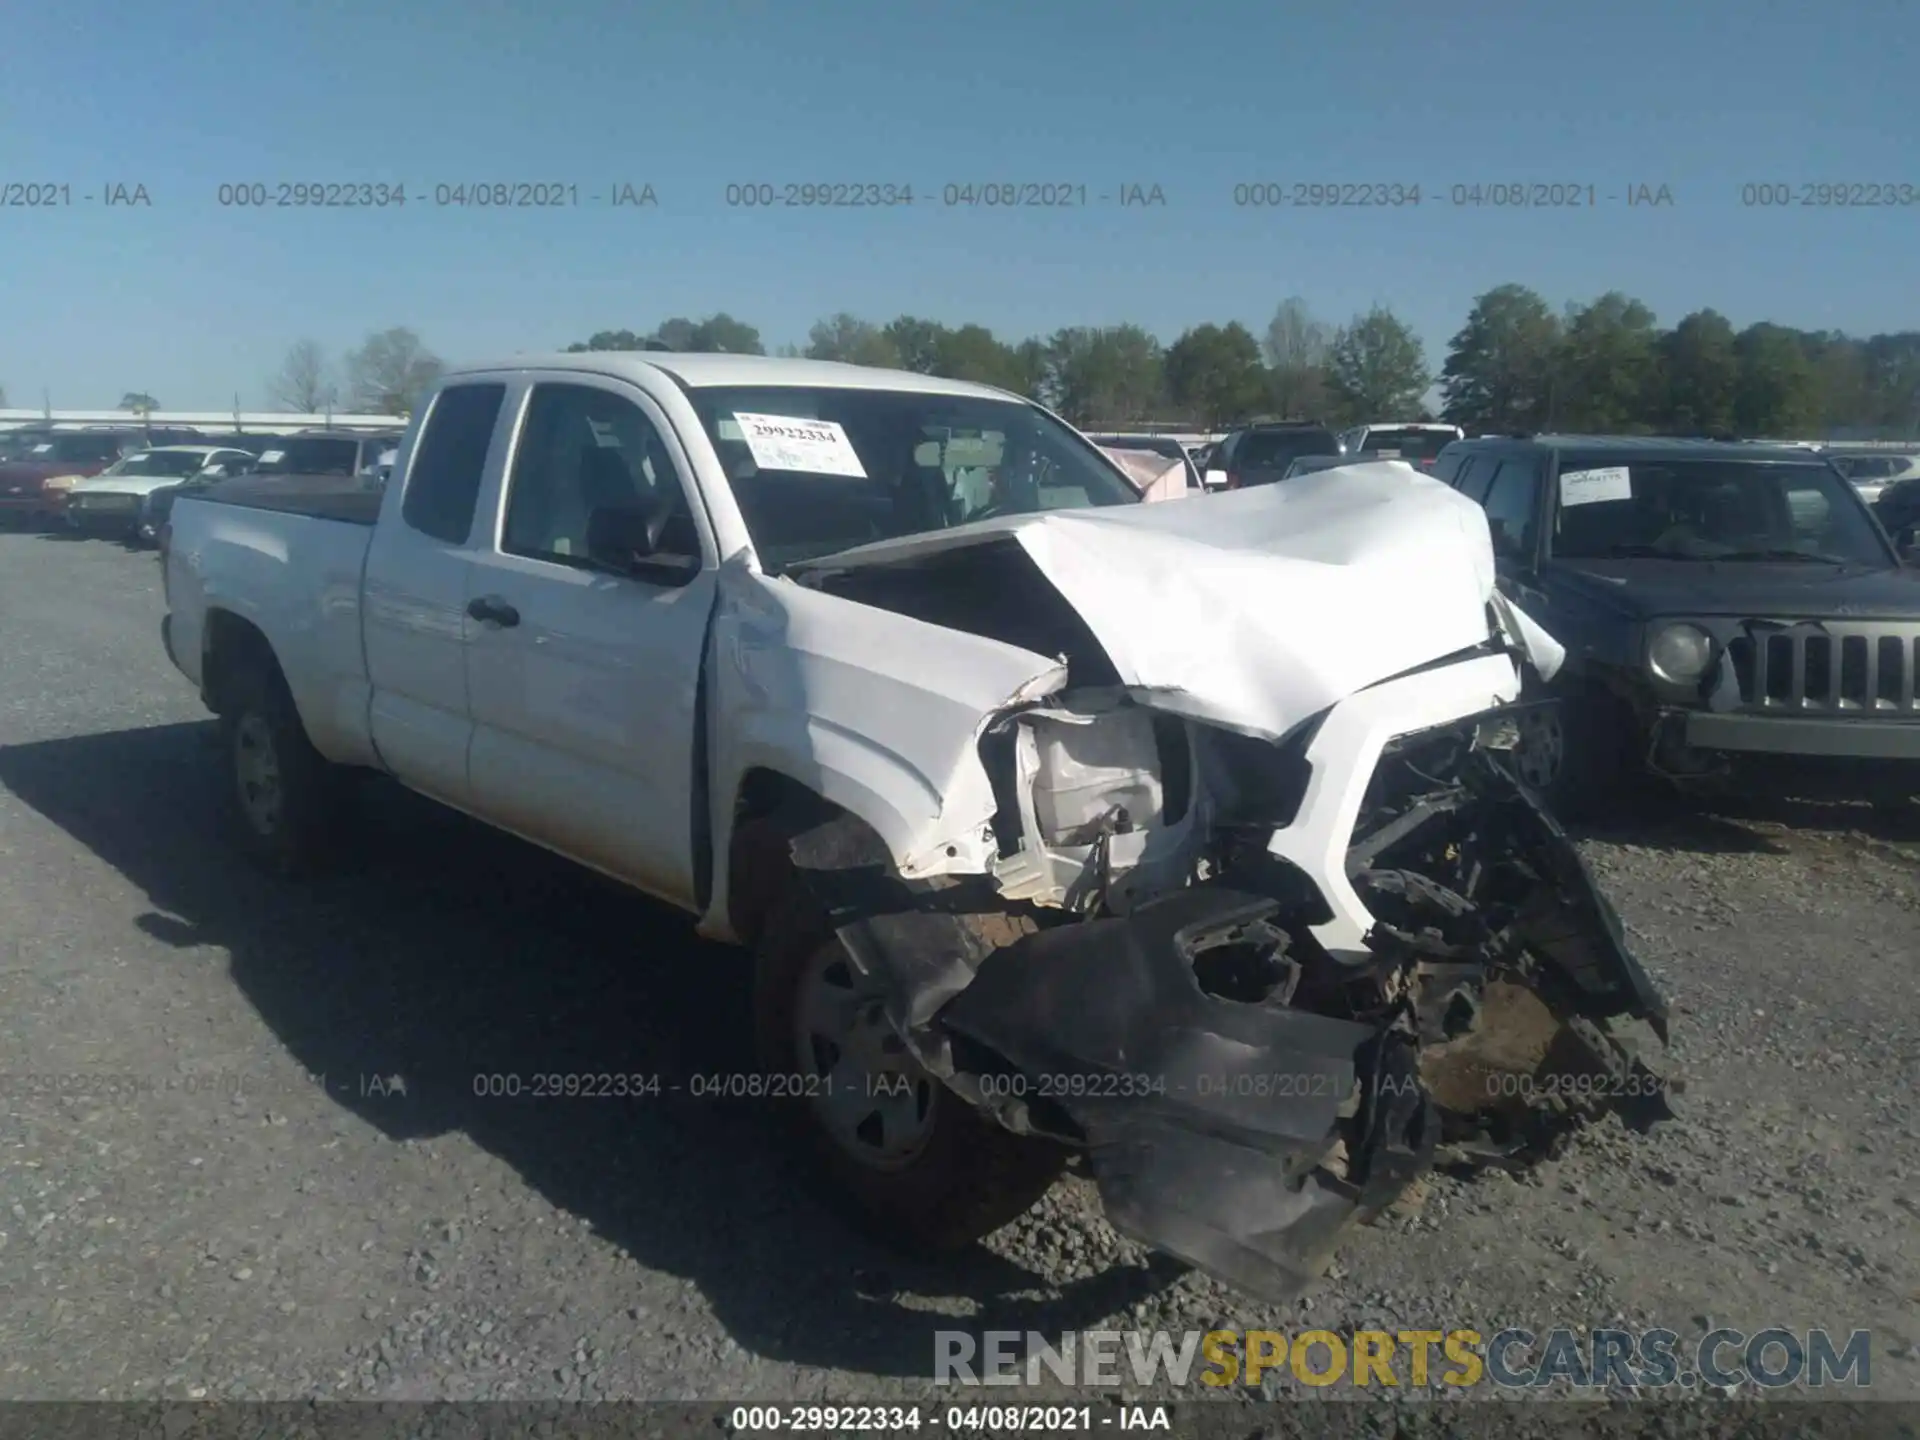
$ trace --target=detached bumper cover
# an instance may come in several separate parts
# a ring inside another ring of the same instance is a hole
[[[1376,1032],[1371,1026],[1274,1006],[1236,1003],[1202,993],[1192,968],[1195,950],[1272,918],[1278,903],[1228,890],[1197,888],[1152,903],[1125,920],[1098,920],[1041,933],[987,958],[970,986],[939,1016],[943,1027],[991,1049],[1022,1072],[1028,1093],[1055,1098],[1085,1133],[1106,1213],[1121,1231],[1255,1292],[1287,1293],[1312,1280],[1360,1201],[1360,1191],[1318,1168],[1342,1113],[1352,1111]]]

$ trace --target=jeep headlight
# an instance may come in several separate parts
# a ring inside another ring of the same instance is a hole
[[[85,477],[80,475],[61,475],[48,478],[41,483],[43,491],[49,493],[64,493],[68,492]]]
[[[1648,644],[1648,666],[1658,679],[1677,684],[1691,684],[1704,676],[1714,663],[1714,639],[1700,626],[1684,622],[1668,623],[1654,631]]]

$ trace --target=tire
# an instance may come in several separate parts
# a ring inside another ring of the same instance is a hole
[[[1641,779],[1632,762],[1634,722],[1620,702],[1602,690],[1587,688],[1542,696],[1559,702],[1527,713],[1520,721],[1520,743],[1513,758],[1520,780],[1535,791],[1558,818],[1578,820],[1601,818],[1622,809],[1631,792],[1637,791]]]
[[[917,1066],[890,1030],[885,1032],[900,1053],[882,1064],[904,1064],[911,1082],[913,1111],[925,1117],[907,1148],[884,1158],[879,1148],[851,1144],[829,1124],[825,1100],[801,1094],[779,1099],[769,1108],[787,1143],[793,1146],[828,1198],[856,1227],[901,1250],[924,1254],[961,1250],[1025,1213],[1047,1192],[1064,1168],[1067,1151],[1051,1141],[1013,1134],[986,1117]],[[819,907],[788,868],[781,899],[756,943],[753,1003],[757,1059],[766,1077],[808,1077],[805,1089],[818,1085],[826,1056],[801,1054],[800,1009],[825,975],[837,970],[857,985],[859,973]],[[1008,918],[990,916],[983,930]]]
[[[341,773],[312,747],[281,673],[269,661],[248,665],[234,677],[219,726],[230,826],[240,848],[269,874],[293,879],[324,869],[336,853],[340,829]]]

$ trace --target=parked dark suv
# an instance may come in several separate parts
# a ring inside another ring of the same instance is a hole
[[[1283,478],[1292,460],[1304,457],[1341,455],[1343,447],[1329,427],[1317,421],[1265,422],[1237,429],[1224,438],[1208,463],[1211,469],[1225,472],[1224,488],[1233,489],[1274,482]]]
[[[1436,460],[1435,475],[1482,505],[1490,522],[1501,588],[1567,648],[1567,661],[1550,688],[1561,703],[1528,711],[1517,756],[1523,778],[1568,814],[1603,809],[1629,779],[1648,770],[1684,786],[1709,786],[1757,769],[1820,776],[1863,798],[1895,804],[1920,791],[1920,571],[1907,563],[1854,488],[1825,458],[1807,449],[1742,442],[1544,435],[1467,439],[1448,446]]]

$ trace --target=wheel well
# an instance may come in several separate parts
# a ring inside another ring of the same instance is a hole
[[[277,658],[265,635],[250,622],[226,610],[214,609],[206,615],[203,645],[202,689],[209,707],[217,714],[223,714],[232,701],[234,680],[241,674],[263,667],[273,674],[279,674]]]
[[[744,774],[736,793],[729,842],[727,910],[732,931],[749,947],[757,941],[761,928],[781,898],[791,857],[789,846],[796,836],[831,818],[848,814],[801,782],[773,769],[757,767]]]

